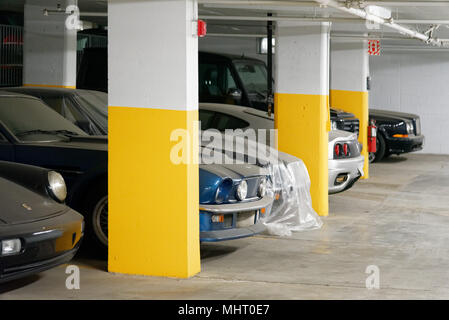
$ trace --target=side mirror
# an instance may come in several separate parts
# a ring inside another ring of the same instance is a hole
[[[243,95],[241,90],[237,88],[232,88],[228,90],[227,96],[232,99],[235,103],[235,104],[239,105],[240,104],[242,99],[242,95]]]

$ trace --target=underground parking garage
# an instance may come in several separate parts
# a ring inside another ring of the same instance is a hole
[[[0,300],[74,299],[79,300],[201,300],[236,300],[288,300],[381,299],[448,299],[449,153],[447,122],[449,51],[449,1],[287,1],[175,0],[165,1],[9,0],[0,4]]]

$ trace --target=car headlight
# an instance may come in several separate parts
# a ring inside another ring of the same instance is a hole
[[[338,129],[337,125],[337,121],[333,120],[331,120],[331,130],[336,130]]]
[[[414,134],[414,128],[412,123],[407,121],[406,124],[407,133],[410,135],[410,134]]]
[[[268,186],[268,182],[266,178],[263,178],[260,183],[258,189],[258,196],[260,197],[264,197],[267,193]]]
[[[247,195],[247,185],[246,181],[242,180],[237,189],[236,195],[238,199],[239,200],[241,201],[245,199]]]
[[[0,241],[1,246],[0,247],[0,256],[4,256],[17,254],[21,252],[21,240],[19,239],[7,239],[9,240],[4,240]]]
[[[218,187],[215,196],[215,202],[218,204],[220,204],[224,202],[228,197],[233,185],[233,183],[232,179],[226,179],[222,181]]]
[[[48,174],[48,187],[51,195],[56,201],[63,202],[66,198],[67,194],[67,190],[66,185],[64,179],[60,173],[53,171],[49,171]]]

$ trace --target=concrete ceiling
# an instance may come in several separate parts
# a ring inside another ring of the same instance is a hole
[[[240,1],[234,1],[230,4],[222,3],[224,1],[210,0],[199,0],[199,14],[203,16],[266,16],[269,11],[275,16],[305,17],[356,18],[337,9],[327,8],[322,8],[317,4],[313,4],[313,1],[306,1],[308,6],[294,6],[282,5],[288,2],[284,0]],[[394,20],[449,20],[449,0],[420,1],[428,6],[413,5],[412,1],[402,0],[395,1],[374,1],[376,5],[380,5],[391,10]],[[391,40],[390,38],[403,36],[387,27],[382,27],[378,30],[367,29],[364,22],[360,20],[359,22],[349,23],[334,22],[332,29],[334,33],[353,35],[360,34],[375,34],[388,39],[384,43],[391,45],[411,45],[423,46],[422,42],[415,40]],[[208,31],[212,33],[264,34],[266,30],[266,22],[260,21],[238,21],[208,20]],[[94,12],[107,13],[107,0],[77,0],[81,12]],[[22,12],[25,0],[0,0],[0,10]],[[403,25],[423,33],[430,28],[431,23],[419,24],[408,23]],[[434,33],[438,38],[449,38],[449,28],[442,24]],[[105,25],[107,25],[107,17],[87,17],[83,19]],[[42,0],[56,8],[57,3],[62,2],[57,0]],[[302,1],[294,1],[297,3]]]

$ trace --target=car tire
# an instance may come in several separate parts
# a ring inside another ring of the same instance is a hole
[[[88,197],[86,203],[85,211],[87,215],[85,219],[86,227],[86,235],[89,241],[93,245],[99,249],[106,250],[108,246],[108,194],[107,185],[103,184],[98,184],[89,189],[91,192]]]
[[[381,160],[385,157],[386,151],[386,144],[385,140],[382,135],[383,134],[378,133],[377,135],[376,144],[376,152],[374,153],[370,153],[369,156],[370,163],[377,162]]]

